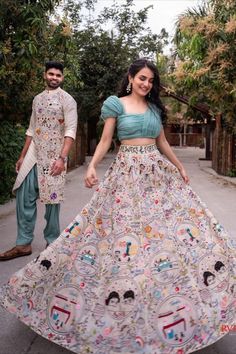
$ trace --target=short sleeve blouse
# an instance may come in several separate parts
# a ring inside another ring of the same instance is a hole
[[[101,109],[101,117],[104,121],[108,118],[116,118],[117,124],[117,135],[119,140],[122,140],[138,138],[155,138],[159,135],[162,128],[161,118],[159,113],[157,109],[153,104],[149,104],[148,108],[145,112],[140,114],[130,113],[126,113],[122,101],[116,96],[110,96],[105,100]]]
[[[109,96],[104,102],[101,109],[101,118],[104,120],[109,117],[113,117],[116,118],[122,114],[123,112],[123,107],[118,97],[116,96]]]

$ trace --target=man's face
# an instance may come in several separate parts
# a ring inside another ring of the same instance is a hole
[[[44,73],[44,78],[46,82],[48,89],[52,89],[51,90],[58,88],[60,86],[64,79],[64,77],[62,73],[59,69],[53,68],[49,69]]]

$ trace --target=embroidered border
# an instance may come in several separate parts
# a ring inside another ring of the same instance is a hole
[[[154,144],[150,144],[152,145],[144,145],[140,146],[130,145],[121,145],[120,147],[120,151],[124,152],[137,153],[146,153],[151,152],[157,150],[157,146]]]

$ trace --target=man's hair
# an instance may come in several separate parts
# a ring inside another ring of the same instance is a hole
[[[45,71],[46,73],[49,69],[54,68],[60,70],[63,74],[63,71],[64,67],[62,63],[54,61],[49,61],[45,63]]]

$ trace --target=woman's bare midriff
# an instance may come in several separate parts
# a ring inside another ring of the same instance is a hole
[[[128,145],[139,146],[155,144],[156,142],[156,140],[152,138],[133,138],[135,139],[130,139],[122,140],[121,143],[123,145]]]

